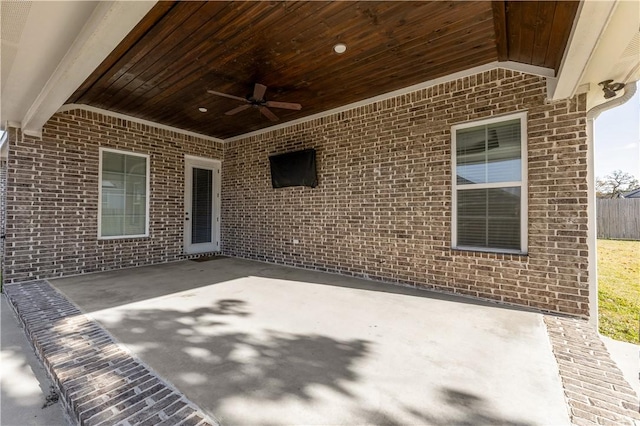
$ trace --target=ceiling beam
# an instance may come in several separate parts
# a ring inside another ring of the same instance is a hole
[[[498,61],[502,62],[508,60],[508,47],[507,30],[506,7],[505,1],[493,1],[492,4],[496,42]]]
[[[111,1],[99,3],[71,46],[30,107],[22,120],[22,128],[25,135],[40,136],[42,131],[42,127],[46,122],[65,102],[157,2],[154,1],[128,2]]]

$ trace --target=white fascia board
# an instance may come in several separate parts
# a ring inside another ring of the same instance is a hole
[[[610,20],[618,1],[609,0],[605,1],[591,0],[585,0],[581,4],[577,14],[557,77],[557,81],[549,86],[549,100],[556,100],[569,98],[575,95],[577,89],[580,84],[597,45]]]
[[[39,137],[42,131],[42,127],[46,122],[101,63],[150,10],[155,5],[157,1],[126,2],[114,1],[100,2],[87,22],[25,115],[22,121],[22,129],[25,134]]]
[[[544,77],[551,80],[555,74],[554,70],[547,68],[510,61],[501,62],[495,61],[490,63],[468,69],[414,85],[386,93],[329,110],[298,119],[286,122],[258,130],[225,139],[224,142],[230,142],[288,127],[313,120],[367,105],[427,88],[440,84],[500,68],[513,71]]]

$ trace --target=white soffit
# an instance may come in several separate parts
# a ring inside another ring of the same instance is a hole
[[[31,6],[31,2],[4,1],[0,3],[0,32],[1,48],[0,52],[1,56],[0,67],[0,88],[6,88],[6,81],[18,50],[18,46],[21,39]]]
[[[2,75],[1,80],[1,97],[0,122],[4,124],[8,121],[21,122],[24,115],[52,73],[95,8],[96,3],[84,2],[77,5],[63,2],[0,1],[0,10],[2,29],[0,58]]]
[[[587,100],[587,108],[590,109],[609,100],[604,98],[604,93],[598,83],[609,79],[623,83],[632,83],[640,79],[640,1],[618,1],[611,17],[610,21],[602,35],[582,78],[581,85],[588,85]],[[619,91],[618,97],[622,96],[624,91]]]
[[[87,2],[81,1],[43,1],[31,2],[2,0],[0,4],[2,17],[2,48],[0,60],[2,64],[0,123],[19,122],[26,134],[39,135],[44,124],[157,2],[153,1],[130,2],[122,1]]]
[[[610,19],[617,2],[610,0],[605,1],[591,0],[584,0],[579,8],[558,74],[555,87],[549,95],[550,100],[557,100],[572,97],[576,92],[597,45]]]

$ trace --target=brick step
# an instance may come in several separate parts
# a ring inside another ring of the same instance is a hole
[[[44,280],[25,283],[5,285],[3,289],[10,304],[16,312],[38,356],[43,362],[60,396],[61,401],[71,419],[82,425],[92,426],[97,425],[179,425],[210,426],[219,424],[138,359],[119,345],[112,336],[95,321],[85,315]]]
[[[587,320],[548,315],[544,319],[551,342],[553,353],[556,358],[572,423],[576,425],[631,425],[640,426],[640,417],[638,397],[630,386],[617,366],[612,360],[596,329]]]

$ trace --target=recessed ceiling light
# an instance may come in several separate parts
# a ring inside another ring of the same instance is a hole
[[[204,107],[199,107],[198,110],[202,113],[204,113],[208,111],[208,109]]]
[[[346,44],[342,43],[339,43],[335,45],[334,44],[333,49],[335,53],[340,54],[344,53],[347,49],[347,48]]]

